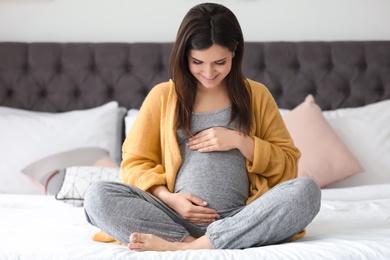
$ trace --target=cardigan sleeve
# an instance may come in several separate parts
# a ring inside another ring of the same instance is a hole
[[[122,149],[121,177],[123,182],[137,187],[144,190],[147,190],[151,187],[157,185],[166,185],[166,177],[165,170],[162,163],[162,154],[160,128],[161,118],[161,101],[164,96],[163,89],[163,85],[154,87],[145,99],[140,109],[139,113],[135,122],[123,144]]]
[[[285,125],[276,103],[268,89],[260,83],[249,81],[251,86],[252,95],[253,123],[251,135],[255,142],[254,149],[254,158],[252,163],[247,162],[247,169],[249,173],[254,190],[251,194],[259,192],[263,193],[277,184],[290,179],[296,178],[298,169],[298,161],[300,157],[300,152],[294,144],[292,139]]]

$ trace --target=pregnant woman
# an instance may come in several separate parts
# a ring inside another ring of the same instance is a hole
[[[110,237],[128,246],[131,251],[168,251],[194,249],[238,249],[293,241],[302,237],[306,227],[318,213],[320,206],[320,189],[310,178],[297,178],[297,168],[300,152],[294,145],[272,96],[265,86],[244,77],[241,69],[244,49],[244,41],[240,26],[234,14],[223,5],[206,3],[195,6],[189,10],[181,23],[171,55],[170,66],[170,80],[154,87],[145,99],[138,116],[123,146],[123,160],[121,166],[122,183],[98,182],[91,185],[86,194],[84,204],[88,221],[99,228]],[[95,240],[102,240],[100,235]]]

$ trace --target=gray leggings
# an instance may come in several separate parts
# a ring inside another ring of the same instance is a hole
[[[175,212],[158,199],[150,194],[135,187],[120,183],[106,182],[96,182],[89,187],[85,196],[84,207],[88,222],[105,232],[112,237],[124,244],[128,244],[130,234],[134,232],[153,234],[169,241],[181,241],[188,236],[199,237],[206,234],[215,249],[239,249],[287,242],[297,233],[306,228],[320,210],[321,190],[315,182],[308,178],[298,178],[281,183],[251,203],[243,207],[238,213],[218,220],[203,228],[183,219]]]

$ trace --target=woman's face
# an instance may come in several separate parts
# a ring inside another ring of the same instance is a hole
[[[222,87],[224,87],[224,80],[231,70],[234,53],[228,49],[219,45],[214,44],[210,48],[202,50],[190,50],[188,54],[188,61],[189,69],[192,74],[198,81],[198,88],[201,87],[208,89]]]

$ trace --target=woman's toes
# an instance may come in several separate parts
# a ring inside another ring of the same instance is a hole
[[[129,239],[130,241],[130,243],[138,243],[139,241],[139,234],[135,232],[136,233],[133,233],[131,234]]]

